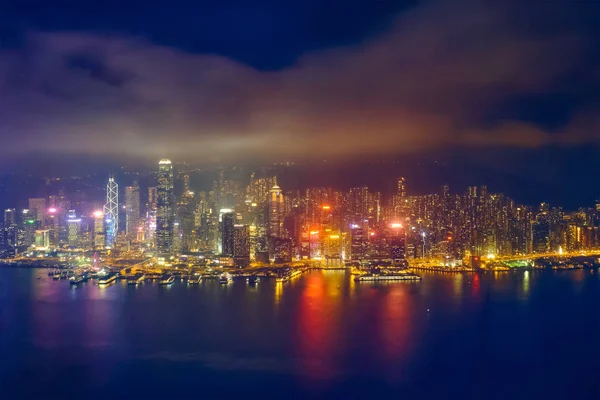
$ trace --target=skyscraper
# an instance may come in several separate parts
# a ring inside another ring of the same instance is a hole
[[[126,235],[129,240],[136,240],[140,217],[140,194],[139,187],[136,182],[133,186],[129,186],[125,188],[125,202],[126,224]]]
[[[76,216],[75,210],[69,210],[67,217],[68,237],[68,247],[75,248],[79,246],[79,239],[81,224],[81,219]]]
[[[17,246],[18,240],[18,228],[16,210],[17,209],[12,208],[4,210],[4,220],[5,240],[6,244],[13,247]]]
[[[157,182],[157,202],[156,225],[156,242],[157,256],[161,258],[171,258],[173,251],[174,219],[174,180],[172,164],[170,160],[166,159],[161,159],[159,163]]]
[[[105,237],[106,241],[106,248],[112,248],[116,241],[118,233],[119,222],[118,211],[119,211],[118,204],[118,184],[115,182],[114,177],[110,176],[108,182],[106,192],[107,193],[106,202],[104,206],[104,211],[106,227],[106,233]]]
[[[29,198],[29,208],[35,216],[35,218],[39,223],[40,228],[45,228],[46,199],[44,198]]]
[[[21,215],[19,238],[19,244],[26,247],[31,246],[34,242],[35,238],[36,222],[30,210],[24,209]]]
[[[234,256],[234,228],[235,214],[232,212],[224,212],[221,217],[221,229],[222,249],[221,253],[225,256],[229,256],[230,257]]]
[[[234,265],[237,267],[245,267],[249,265],[250,259],[250,231],[248,225],[235,224],[234,229],[233,247]]]
[[[102,210],[97,210],[93,212],[94,224],[94,249],[102,249],[105,245],[104,219],[104,214]]]
[[[284,200],[282,192],[279,186],[275,184],[270,191],[269,202],[269,235],[273,237],[282,237],[283,235],[282,229],[283,223],[283,212]]]

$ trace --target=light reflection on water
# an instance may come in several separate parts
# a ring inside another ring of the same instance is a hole
[[[580,322],[581,313],[553,313],[543,309],[549,304],[576,310],[591,306],[589,302],[582,303],[582,295],[597,300],[600,289],[597,273],[587,271],[533,272],[525,271],[458,274],[422,273],[423,281],[415,283],[356,283],[345,271],[312,271],[286,283],[276,284],[274,280],[262,279],[257,287],[249,287],[244,280],[221,286],[216,280],[191,286],[179,281],[165,287],[152,282],[133,287],[120,282],[100,287],[90,282],[71,288],[67,280],[52,281],[45,270],[0,270],[1,283],[11,282],[10,290],[1,299],[9,309],[3,316],[14,340],[0,344],[11,350],[13,367],[25,369],[47,362],[42,356],[50,351],[58,364],[47,365],[61,369],[61,362],[88,365],[108,382],[115,366],[151,359],[153,354],[168,354],[168,360],[199,360],[194,368],[218,368],[208,360],[232,360],[224,371],[270,368],[293,376],[308,387],[326,382],[331,384],[347,377],[376,377],[391,382],[404,382],[410,369],[424,360],[432,360],[436,373],[454,374],[451,364],[461,365],[462,374],[476,374],[493,366],[487,364],[507,352],[527,366],[528,354],[552,343],[552,338],[595,333],[595,320]],[[530,317],[538,309],[543,318]],[[544,341],[540,339],[547,332],[554,333]],[[17,356],[24,353],[33,354],[30,358]],[[535,296],[543,300],[531,302]]]

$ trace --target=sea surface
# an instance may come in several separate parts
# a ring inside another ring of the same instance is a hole
[[[355,283],[345,271],[313,271],[283,285],[264,279],[254,288],[240,280],[224,286],[215,281],[191,286],[178,281],[169,286],[148,283],[135,287],[119,282],[102,289],[91,282],[72,288],[67,281],[53,281],[44,269],[0,268],[0,399],[58,398],[63,399],[212,398],[324,398],[493,399],[600,399],[600,276],[598,271],[523,271],[470,274],[422,273],[422,282],[373,284]]]

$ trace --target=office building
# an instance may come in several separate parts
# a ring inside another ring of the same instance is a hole
[[[173,169],[171,161],[167,159],[162,159],[159,163],[157,182],[156,201],[157,205],[156,218],[156,230],[155,235],[157,256],[162,259],[170,259],[173,254],[174,234],[174,180]]]

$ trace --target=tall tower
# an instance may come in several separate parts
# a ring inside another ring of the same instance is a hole
[[[233,247],[234,265],[237,267],[245,267],[249,265],[250,261],[250,231],[248,225],[236,224],[235,223],[234,227],[233,238]]]
[[[137,231],[139,226],[140,212],[140,193],[137,181],[133,186],[129,186],[125,188],[125,201],[126,223],[126,234],[129,240],[135,240],[137,236]]]
[[[159,163],[157,182],[157,201],[156,224],[156,242],[157,256],[163,258],[170,258],[172,254],[173,250],[174,220],[174,181],[172,164],[170,160],[166,159],[161,159]]]
[[[222,216],[221,226],[222,228],[222,255],[231,257],[234,256],[234,237],[235,215],[233,212],[225,212]]]
[[[93,212],[94,224],[94,233],[93,237],[94,243],[94,249],[102,249],[105,245],[104,219],[104,214],[102,210],[97,210]]]
[[[39,223],[40,228],[45,228],[46,201],[46,198],[29,198],[29,209],[32,211],[36,218],[35,218]]]
[[[77,218],[75,210],[69,210],[67,216],[68,238],[68,246],[71,248],[75,248],[79,247],[80,241],[81,218]]]
[[[106,233],[105,237],[106,241],[106,248],[112,248],[116,241],[118,233],[119,221],[118,213],[119,209],[118,204],[118,185],[115,181],[113,175],[108,179],[106,194],[107,192],[106,203],[104,206],[104,212],[106,227]]]
[[[283,212],[284,200],[283,196],[282,191],[279,186],[275,184],[270,191],[269,202],[269,235],[273,237],[282,237],[283,233]]]

